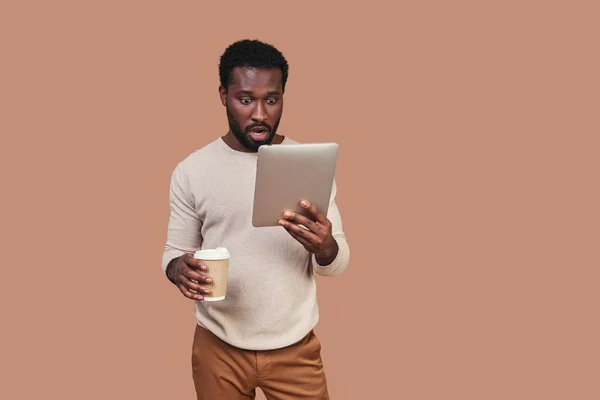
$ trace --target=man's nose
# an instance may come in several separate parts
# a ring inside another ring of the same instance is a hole
[[[267,120],[268,116],[266,110],[265,105],[260,102],[259,101],[253,111],[251,118],[255,121],[259,122],[263,122]]]

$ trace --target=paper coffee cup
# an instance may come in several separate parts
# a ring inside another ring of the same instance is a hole
[[[203,273],[209,276],[214,281],[210,284],[202,284],[211,290],[211,293],[207,295],[203,295],[205,301],[216,301],[225,300],[227,289],[228,276],[230,253],[226,248],[218,247],[215,249],[205,249],[194,252],[194,258],[201,260],[206,264],[207,268]]]

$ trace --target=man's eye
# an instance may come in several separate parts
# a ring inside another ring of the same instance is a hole
[[[268,99],[267,102],[268,104],[272,105],[276,103],[276,99]]]
[[[248,98],[244,98],[240,100],[242,104],[246,104],[244,105],[250,104],[251,100]]]

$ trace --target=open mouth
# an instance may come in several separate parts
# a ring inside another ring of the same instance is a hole
[[[267,138],[269,131],[266,127],[256,127],[252,129],[251,128],[250,132],[252,139],[258,141],[264,140]]]

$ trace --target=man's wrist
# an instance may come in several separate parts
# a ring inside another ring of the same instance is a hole
[[[317,262],[320,266],[326,266],[330,264],[334,261],[338,254],[339,248],[337,241],[332,237],[332,243],[328,249],[321,253],[315,253],[315,258]]]

